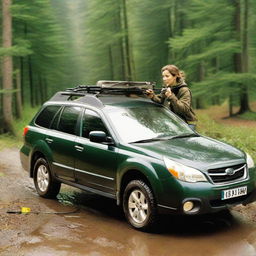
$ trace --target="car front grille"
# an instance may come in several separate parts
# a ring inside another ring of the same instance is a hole
[[[247,171],[246,164],[240,164],[238,165],[216,169],[212,169],[208,170],[208,174],[212,181],[212,182],[216,184],[233,182],[241,179],[245,178],[247,174]]]

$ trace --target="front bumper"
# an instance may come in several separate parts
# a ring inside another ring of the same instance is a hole
[[[163,201],[159,201],[158,207],[159,213],[167,213],[180,214],[191,215],[211,213],[217,212],[226,209],[231,206],[241,204],[245,205],[250,203],[256,201],[256,185],[254,171],[253,171],[248,179],[245,180],[238,183],[222,185],[223,186],[217,186],[207,182],[190,183],[178,181],[179,186],[176,185],[174,190],[174,186],[168,186],[168,181],[166,181],[164,192],[166,194],[162,196]],[[242,196],[235,197],[228,199],[222,200],[222,191],[225,190],[237,188],[247,186],[247,194]],[[183,204],[188,201],[193,202],[194,206],[193,210],[185,212],[183,209]]]

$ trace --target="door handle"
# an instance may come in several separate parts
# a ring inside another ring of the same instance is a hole
[[[50,143],[49,144],[53,142],[53,139],[48,138],[44,139],[48,142],[46,143]]]
[[[82,152],[84,148],[84,147],[76,145],[75,147],[77,151]]]

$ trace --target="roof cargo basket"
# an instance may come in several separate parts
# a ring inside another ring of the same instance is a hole
[[[148,89],[154,89],[155,85],[155,82],[149,82],[127,81],[117,81],[103,80],[99,80],[96,85],[80,85],[73,88],[69,88],[64,91],[58,92],[49,100],[53,101],[53,100],[57,101],[64,100],[71,100],[75,97],[83,97],[87,95],[94,95],[97,97],[106,95],[124,95],[128,96],[132,94],[136,95],[141,96],[145,95],[145,91]]]
[[[71,93],[84,93],[95,94],[98,96],[102,96],[106,94],[128,95],[131,94],[143,95],[147,89],[154,89],[155,85],[155,82],[149,82],[127,81],[117,81],[103,80],[99,80],[96,85],[80,85],[76,87],[67,89],[66,92]]]
[[[143,90],[149,89],[153,89],[155,85],[155,82],[151,82],[143,81],[144,82],[136,81],[115,81],[105,80],[101,80],[97,82],[97,86],[101,87],[102,88],[108,88],[125,89],[130,88],[145,89]]]

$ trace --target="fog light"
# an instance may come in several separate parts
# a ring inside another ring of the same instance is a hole
[[[192,210],[194,206],[194,203],[192,201],[188,201],[183,204],[183,208],[184,212],[188,212]]]

